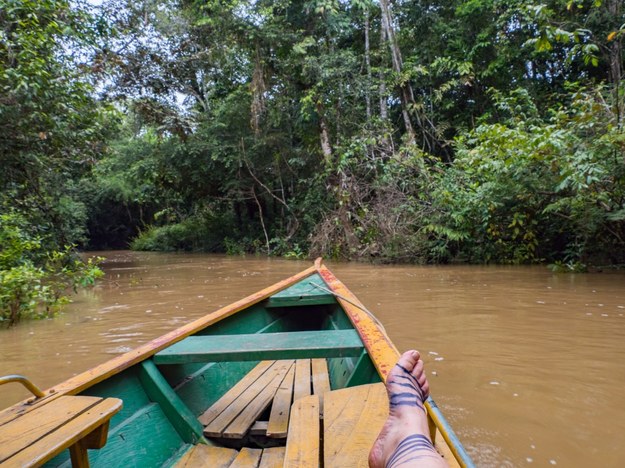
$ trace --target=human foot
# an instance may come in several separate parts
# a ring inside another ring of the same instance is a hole
[[[430,440],[426,413],[423,404],[429,394],[429,386],[423,368],[423,363],[418,352],[413,350],[404,353],[389,374],[387,378],[386,386],[389,399],[389,416],[375,442],[369,454],[369,464],[371,468],[395,468],[400,466],[409,467],[444,467],[448,465],[434,448]]]

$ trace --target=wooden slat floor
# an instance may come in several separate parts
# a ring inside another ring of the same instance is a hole
[[[290,411],[288,434],[285,447],[275,447],[262,450],[245,448],[240,451],[218,447],[198,446],[189,452],[200,450],[198,454],[187,453],[178,464],[179,467],[203,466],[249,468],[269,467],[274,468],[317,468],[321,466],[330,467],[368,467],[368,454],[388,415],[388,400],[384,384],[378,383],[330,391],[324,394],[324,411],[322,416],[321,409],[320,395],[312,394],[299,399],[294,402]],[[451,467],[459,466],[446,446],[435,445]],[[437,440],[442,440],[442,436],[437,433]],[[197,464],[190,464],[189,460],[193,461]]]
[[[330,385],[327,362],[325,359],[300,359],[296,360],[262,361],[229,391],[198,418],[204,426],[204,435],[211,438],[243,439],[252,429],[255,435],[261,435],[276,439],[285,439],[287,435],[292,403],[298,399],[313,394],[319,395],[321,406],[324,393],[330,391]],[[260,421],[259,418],[271,406],[269,421]]]
[[[199,444],[195,446],[185,453],[181,459],[176,463],[175,468],[283,468],[285,456],[285,447],[276,447],[261,449],[243,448],[239,450],[221,447],[217,447]]]

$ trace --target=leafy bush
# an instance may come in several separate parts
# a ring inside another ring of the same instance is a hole
[[[10,326],[16,323],[22,318],[41,318],[53,316],[65,304],[69,302],[68,291],[92,285],[103,273],[98,266],[102,258],[89,259],[86,263],[77,258],[71,247],[67,247],[63,250],[45,251],[40,239],[29,234],[24,217],[15,212],[0,215],[0,288],[0,322],[5,322]]]
[[[453,165],[440,176],[432,197],[435,207],[429,228],[439,238],[455,242],[458,255],[473,262],[502,262],[521,263],[551,260],[573,265],[593,258],[598,261],[622,262],[622,248],[625,237],[625,187],[624,183],[625,163],[622,157],[625,137],[599,90],[593,92],[581,89],[574,93],[571,104],[558,110],[546,122],[525,117],[532,112],[522,112],[531,103],[521,102],[514,96],[503,99],[506,109],[513,110],[507,123],[483,124],[457,140],[457,157]],[[599,258],[599,252],[612,252],[612,258]]]
[[[232,223],[227,215],[215,215],[211,213],[205,213],[201,215],[192,216],[180,222],[161,226],[150,226],[139,234],[131,243],[131,249],[146,251],[193,251],[222,252],[227,247],[224,243],[228,232],[233,232]]]

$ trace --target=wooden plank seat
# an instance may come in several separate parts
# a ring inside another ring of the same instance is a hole
[[[181,364],[195,362],[254,361],[258,360],[350,357],[359,357],[364,348],[363,344],[356,330],[333,330],[293,332],[258,334],[218,335],[194,336],[188,337],[156,354],[153,359],[156,364]]]
[[[262,361],[199,417],[200,423],[205,426],[204,435],[208,437],[229,438],[241,439],[251,431],[255,435],[262,435],[272,438],[283,438],[287,437],[291,406],[294,399],[315,393],[322,398],[323,392],[331,390],[326,359],[302,359],[295,362],[291,360]],[[269,421],[257,420],[271,405]]]
[[[47,400],[35,401],[31,407],[19,412],[0,412],[0,466],[38,466],[53,458],[67,448],[69,448],[73,467],[89,466],[87,450],[102,448],[106,443],[110,418],[122,408],[122,401],[118,399],[83,396],[62,396]]]

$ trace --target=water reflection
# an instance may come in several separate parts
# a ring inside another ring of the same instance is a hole
[[[329,263],[331,268],[383,323],[399,349],[415,347],[422,352],[435,397],[479,466],[618,466],[625,457],[625,448],[618,442],[625,428],[625,407],[620,396],[625,380],[625,297],[624,274],[554,275],[542,267],[386,266]],[[40,387],[47,387],[203,315],[309,266],[310,262],[200,255],[107,252],[106,279],[93,290],[82,293],[64,314],[52,320],[25,322],[12,329],[0,331],[0,375],[17,372],[30,376]],[[18,386],[11,386],[0,389],[0,406],[5,406],[26,396]]]

